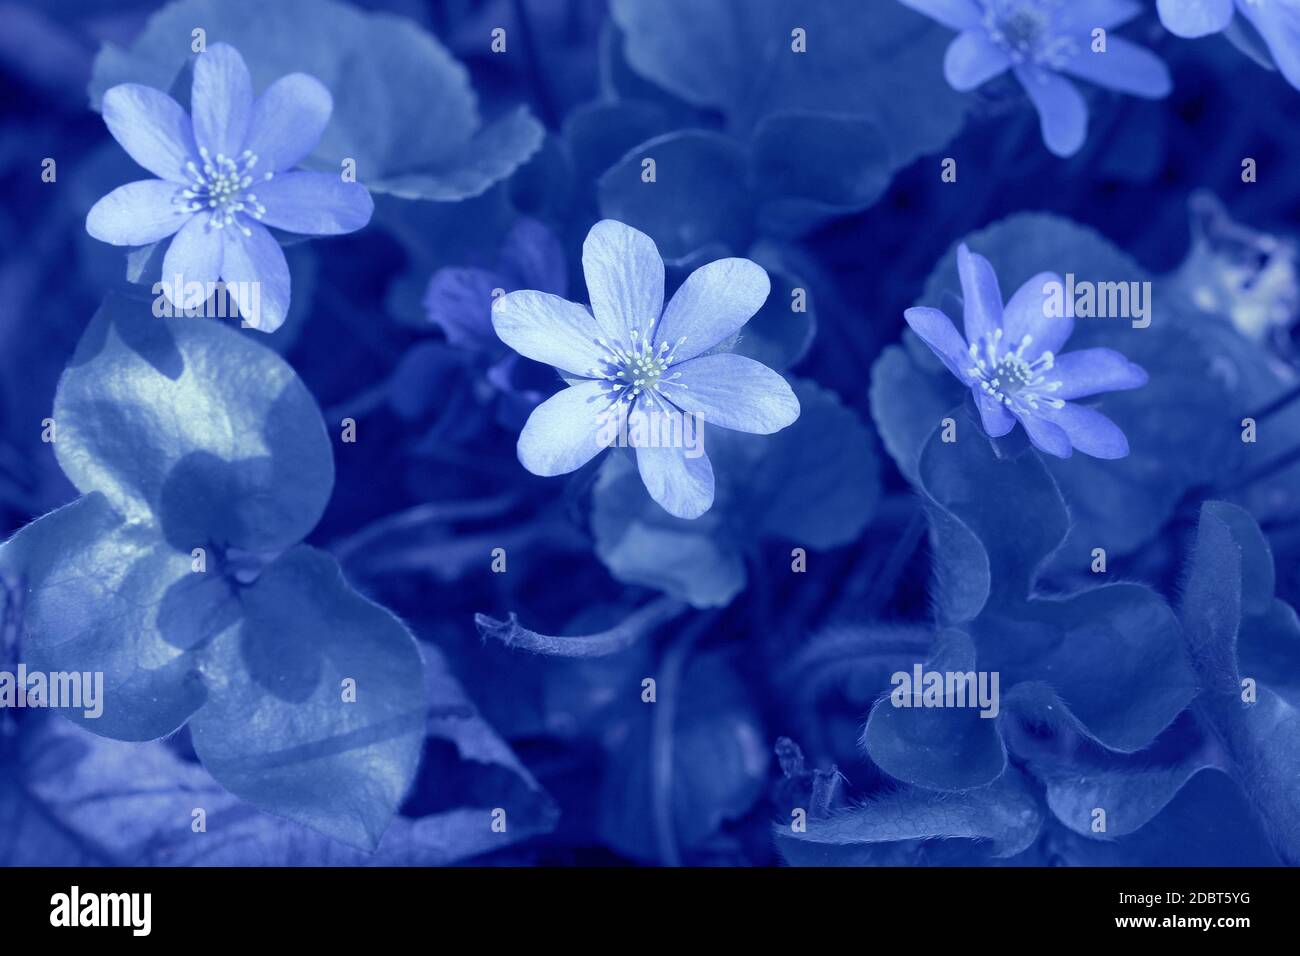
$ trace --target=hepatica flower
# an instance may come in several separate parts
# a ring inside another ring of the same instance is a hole
[[[1049,272],[1039,273],[1023,285],[1004,306],[995,273],[989,261],[962,245],[958,251],[958,266],[964,301],[964,339],[943,311],[924,307],[906,309],[905,319],[954,376],[971,389],[986,433],[995,438],[1008,434],[1019,421],[1035,447],[1059,458],[1069,458],[1074,449],[1101,459],[1123,458],[1129,452],[1128,440],[1118,426],[1102,413],[1070,400],[1144,386],[1149,379],[1145,370],[1109,348],[1089,348],[1058,355],[1073,330],[1073,319],[1048,305],[1055,290],[1063,289],[1061,277]]]
[[[500,298],[493,310],[493,325],[499,337],[518,353],[556,368],[570,385],[533,410],[518,440],[518,459],[532,473],[549,477],[574,471],[612,443],[634,448],[641,478],[651,497],[673,516],[695,519],[709,509],[714,499],[714,475],[702,441],[702,423],[758,434],[772,434],[799,418],[799,402],[781,375],[751,359],[722,350],[761,307],[771,290],[767,273],[754,262],[736,257],[714,261],[694,271],[664,307],[664,264],[651,238],[617,221],[605,220],[594,225],[584,242],[583,265],[591,308],[536,290],[514,291]]]
[[[281,77],[254,100],[250,74],[237,49],[219,42],[197,57],[194,68],[191,98],[192,117],[168,94],[139,84],[118,84],[103,95],[103,116],[110,133],[137,163],[159,178],[128,183],[99,200],[88,213],[86,227],[91,236],[114,245],[142,246],[172,237],[163,261],[163,288],[174,305],[185,309],[202,303],[185,290],[224,281],[232,290],[248,325],[273,332],[286,318],[290,302],[290,275],[282,248],[267,227],[308,235],[331,235],[351,232],[368,224],[374,205],[366,188],[335,173],[291,170],[315,149],[334,109],[331,94],[316,78],[300,73]]]
[[[1076,153],[1086,138],[1088,112],[1085,100],[1069,76],[1103,87],[1148,98],[1162,98],[1172,90],[1170,76],[1162,61],[1148,51],[1120,37],[1106,36],[1104,52],[1094,52],[1093,30],[1111,30],[1141,13],[1143,7],[1133,0],[901,0],[904,4],[961,33],[949,45],[943,65],[948,82],[956,91],[970,91],[1011,69],[1038,112],[1044,144],[1055,154],[1064,157]]]
[[[1234,16],[1234,7],[1254,28],[1267,45],[1279,69],[1292,86],[1300,90],[1300,0],[1189,0],[1156,0],[1159,16],[1165,27],[1180,37],[1195,38],[1227,30]]]
[[[562,296],[567,292],[568,278],[565,254],[559,237],[540,221],[522,216],[515,221],[504,239],[494,267],[449,266],[438,269],[430,279],[423,301],[428,320],[443,330],[449,343],[497,358],[508,352],[494,332],[491,320],[491,308],[496,294],[528,288]]]

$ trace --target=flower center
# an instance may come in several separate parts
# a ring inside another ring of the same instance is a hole
[[[234,224],[248,237],[252,230],[235,222],[235,213],[243,213],[260,220],[266,211],[250,188],[256,181],[266,181],[273,178],[273,172],[267,172],[257,180],[252,170],[258,160],[257,155],[248,150],[233,158],[219,153],[213,158],[205,147],[199,149],[202,167],[191,161],[187,162],[186,169],[192,178],[189,186],[181,191],[173,201],[181,207],[177,212],[189,214],[208,212],[208,228],[222,228]]]
[[[644,392],[652,399],[653,394],[664,395],[664,389],[670,386],[686,388],[686,384],[676,381],[682,376],[679,371],[668,376],[667,371],[674,361],[676,349],[686,340],[684,336],[671,346],[665,342],[655,347],[648,332],[643,335],[637,328],[629,332],[630,345],[621,340],[611,343],[602,337],[596,340],[605,353],[599,361],[600,365],[589,370],[589,374],[610,383],[608,394],[616,400],[634,401]]]
[[[1025,351],[1032,343],[1032,336],[1025,335],[1014,351],[1002,351],[1003,330],[999,329],[969,346],[969,354],[974,364],[968,371],[977,381],[984,393],[1009,408],[1020,411],[1038,411],[1041,404],[1053,409],[1063,408],[1065,402],[1052,396],[1062,385],[1061,381],[1048,379],[1047,375],[1055,366],[1055,355],[1050,351],[1045,351],[1032,363],[1024,358]]]
[[[1005,50],[1015,64],[1035,64],[1057,69],[1078,53],[1078,45],[1072,38],[1059,35],[1056,31],[1055,16],[1063,0],[989,0],[984,17],[985,26],[991,39]]]

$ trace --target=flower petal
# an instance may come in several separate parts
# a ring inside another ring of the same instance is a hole
[[[1073,351],[1057,357],[1054,368],[1047,377],[1061,380],[1061,388],[1052,394],[1059,399],[1074,399],[1106,392],[1138,388],[1147,384],[1150,378],[1143,368],[1115,350],[1099,347]]]
[[[1175,35],[1186,38],[1194,38],[1220,32],[1227,27],[1233,16],[1233,0],[1157,0],[1157,10],[1162,24]]]
[[[190,219],[174,201],[180,191],[175,183],[155,179],[134,182],[118,187],[95,203],[87,215],[86,226],[87,232],[96,239],[116,245],[137,246],[149,244],[176,233]]]
[[[1108,417],[1092,408],[1067,401],[1061,409],[1046,409],[1041,413],[1068,437],[1069,443],[1076,449],[1093,457],[1104,459],[1118,459],[1129,455],[1129,445],[1123,431]]]
[[[1014,72],[1026,91],[1038,113],[1044,143],[1051,152],[1060,157],[1069,157],[1078,151],[1086,138],[1088,117],[1086,103],[1080,93],[1069,80],[1041,68],[1018,66]]]
[[[1024,427],[1032,444],[1044,452],[1060,458],[1069,458],[1072,454],[1071,440],[1061,426],[1042,417],[1037,413],[1013,413]]]
[[[209,216],[199,214],[191,217],[177,234],[167,249],[162,266],[162,281],[169,285],[171,302],[181,308],[200,307],[207,297],[206,288],[197,301],[191,301],[186,290],[186,285],[215,283],[220,278],[223,255],[223,230],[208,226]]]
[[[330,172],[297,171],[277,174],[271,179],[253,185],[253,195],[266,209],[260,221],[267,225],[303,235],[336,235],[355,231],[367,225],[373,213],[374,205],[368,190],[359,183],[343,181],[339,173]]]
[[[519,460],[533,474],[548,477],[569,473],[584,465],[607,446],[600,440],[612,403],[608,384],[602,381],[590,380],[564,389],[539,405],[530,415],[519,437],[517,449]]]
[[[630,331],[634,329],[648,339],[663,309],[664,266],[653,240],[643,233],[615,220],[602,220],[593,226],[584,241],[582,263],[592,310],[603,335],[612,343],[620,343],[625,347],[630,345]]]
[[[111,134],[136,163],[160,178],[176,183],[188,183],[192,180],[185,170],[185,164],[197,159],[198,155],[190,119],[182,107],[166,93],[138,84],[123,84],[111,88],[104,94],[102,110],[105,123]]]
[[[693,359],[670,367],[668,374],[681,376],[664,388],[662,393],[681,410],[702,415],[705,422],[734,430],[756,434],[770,434],[790,425],[799,418],[800,408],[798,400],[783,377],[763,364],[744,356],[728,353],[719,353]]]
[[[987,259],[971,252],[963,242],[958,248],[957,261],[964,302],[964,329],[967,342],[978,343],[981,338],[991,335],[1002,326],[1003,303],[995,271]]]
[[[996,44],[982,27],[963,32],[950,43],[945,54],[944,71],[947,82],[956,90],[964,92],[974,89],[1007,70],[1011,65],[1011,59],[1004,49]]]
[[[1158,99],[1167,96],[1172,89],[1172,80],[1168,69],[1162,60],[1149,50],[1116,36],[1108,39],[1106,52],[1097,53],[1086,47],[1061,68],[1065,72],[1104,88],[1147,98]]]
[[[991,438],[996,438],[1004,436],[1014,428],[1016,420],[1003,403],[978,390],[974,390],[976,398],[976,404],[980,414],[982,425],[987,435]]]
[[[926,307],[914,307],[905,310],[904,316],[909,326],[937,356],[955,377],[967,385],[971,380],[969,370],[973,364],[968,346],[947,315],[937,309]]]
[[[715,484],[712,466],[701,445],[698,457],[689,457],[685,448],[673,447],[637,447],[636,452],[638,468],[644,485],[652,498],[668,513],[683,519],[696,519],[713,505]]]
[[[1293,87],[1300,89],[1300,10],[1295,5],[1274,2],[1266,4],[1247,4],[1241,7],[1242,12],[1264,40],[1280,72]]]
[[[257,169],[262,172],[287,170],[297,165],[313,151],[319,142],[332,114],[333,100],[329,90],[314,77],[300,72],[280,77],[253,102],[244,146],[258,156]]]
[[[436,271],[429,282],[423,301],[428,319],[443,330],[448,341],[457,346],[500,353],[504,351],[501,342],[492,327],[493,290],[508,288],[507,280],[496,272],[472,267],[445,267]]]
[[[243,148],[252,108],[252,84],[248,69],[242,57],[234,47],[224,43],[214,43],[195,61],[191,100],[194,135],[199,150],[207,149],[211,160],[219,156],[236,157]]]
[[[655,343],[668,345],[679,362],[702,354],[735,334],[759,311],[770,293],[770,281],[764,269],[748,259],[728,258],[711,262],[693,271],[681,285],[668,303],[655,334]]]
[[[568,274],[565,251],[559,237],[540,221],[527,217],[519,217],[511,228],[503,241],[499,263],[500,270],[510,275],[518,288],[528,288],[563,296],[567,294]]]
[[[1085,10],[1090,26],[1109,30],[1122,25],[1142,14],[1145,6],[1137,0],[1093,0],[1092,4]]]
[[[956,30],[968,30],[980,27],[982,16],[981,11],[975,0],[900,0],[904,5],[944,25]]]
[[[1107,30],[1120,26],[1142,14],[1145,8],[1138,0],[1087,0],[1087,2],[1077,2],[1064,4],[1055,11],[1055,27],[1059,34],[1077,33],[1090,34],[1093,29],[1100,28]]]
[[[222,228],[223,242],[221,277],[228,287],[229,294],[239,303],[242,321],[247,325],[267,333],[274,332],[286,319],[290,303],[290,275],[282,247],[261,224],[244,219],[249,232],[246,236],[237,223]]]
[[[492,309],[492,324],[499,338],[519,354],[577,376],[590,377],[606,353],[595,341],[602,334],[593,316],[583,307],[553,295],[532,290],[520,290],[498,298]]]
[[[1065,287],[1060,275],[1050,272],[1042,272],[1031,278],[1012,295],[1003,312],[1004,341],[1007,348],[1014,350],[1027,334],[1032,340],[1023,354],[1028,361],[1034,361],[1045,351],[1057,352],[1073,333],[1074,321],[1064,300]]]

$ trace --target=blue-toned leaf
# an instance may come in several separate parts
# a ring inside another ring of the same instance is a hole
[[[1130,752],[1146,747],[1192,701],[1197,685],[1183,647],[1181,629],[1171,609],[1159,595],[1144,585],[1120,583],[1079,592],[1065,597],[1034,598],[1022,604],[991,607],[972,626],[981,668],[1000,671],[1003,688],[1026,682],[1035,685],[1033,696],[1042,709],[1053,709],[1075,722],[1075,726],[1111,750]]]
[[[727,821],[742,817],[758,799],[768,775],[770,753],[756,706],[744,683],[725,660],[714,654],[691,662],[675,688],[661,674],[657,701],[652,707],[641,704],[638,684],[625,688],[634,709],[624,709],[633,716],[623,723],[607,727],[605,739],[613,757],[601,790],[599,830],[607,843],[639,860],[663,861],[664,827],[672,827],[671,839],[683,853],[698,847]],[[662,709],[675,717],[670,727],[662,725],[658,715]],[[669,788],[661,797],[657,790],[665,785]]]
[[[1023,682],[1040,682],[1049,703],[1075,718],[1086,733],[1115,750],[1134,751],[1148,744],[1191,701],[1196,685],[1184,653],[1177,620],[1162,598],[1149,588],[1135,584],[1117,584],[1059,597],[1033,597],[1034,578],[1069,529],[1069,518],[1057,487],[1037,454],[1030,452],[1000,458],[971,415],[957,412],[957,442],[945,443],[937,429],[921,454],[920,472],[931,506],[938,612],[942,623],[953,623],[977,611],[972,627],[981,669],[999,671],[1003,688]]]
[[[1061,823],[1076,833],[1092,839],[1112,840],[1138,831],[1160,813],[1198,772],[1218,767],[1213,743],[1208,740],[1188,710],[1149,747],[1132,755],[1108,751],[1068,727],[1044,741],[1026,733],[1013,721],[1006,722],[1012,729],[1010,747],[1031,774],[1045,785],[1048,806]],[[1105,829],[1096,831],[1097,810],[1105,811]],[[1008,707],[1013,709],[1018,705],[1009,699]]]
[[[745,252],[753,229],[753,196],[750,188],[747,150],[725,134],[701,130],[686,130],[666,134],[633,147],[596,182],[601,217],[619,220],[650,235],[665,261],[677,265],[706,245],[716,245],[736,255]],[[655,181],[642,181],[648,169],[643,162],[653,158]]]
[[[770,115],[756,128],[751,146],[753,174],[762,196],[758,217],[760,230],[768,234],[798,237],[833,218],[872,206],[891,180],[891,151],[889,142],[877,126],[861,118],[803,111]]]
[[[988,717],[982,714],[977,693],[979,678],[968,686],[966,706],[922,707],[922,689],[912,681],[913,672],[910,666],[901,670],[907,676],[910,693],[902,694],[911,706],[895,706],[893,691],[876,702],[863,732],[862,744],[874,762],[893,777],[915,786],[937,790],[968,790],[989,785],[1005,771],[1006,751],[997,728],[998,688],[986,684],[993,693]],[[976,650],[969,636],[952,628],[941,632],[930,660],[921,663],[925,672],[977,674]]]
[[[1216,352],[1203,341],[1184,308],[1155,286],[1148,300],[1150,326],[1138,329],[1131,318],[1076,318],[1074,333],[1061,352],[1093,347],[1114,348],[1147,370],[1151,382],[1137,390],[1111,393],[1087,402],[1113,419],[1127,435],[1131,451],[1124,459],[1103,461],[1083,454],[1046,463],[1069,505],[1074,524],[1053,562],[1054,567],[1086,568],[1093,548],[1105,547],[1109,556],[1130,552],[1147,540],[1168,520],[1185,491],[1210,479],[1232,458],[1232,442],[1240,446],[1239,437],[1222,381],[1211,374]],[[1006,300],[1027,280],[1042,271],[1074,275],[1076,282],[1143,282],[1152,279],[1146,270],[1091,229],[1051,214],[1019,213],[965,238],[971,249],[991,260]],[[954,248],[937,263],[918,304],[937,305],[960,296]]]
[[[102,735],[138,741],[163,736],[189,719],[196,749],[216,778],[242,798],[347,843],[373,849],[409,785],[420,752],[423,714],[420,659],[410,635],[397,620],[347,587],[333,558],[293,544],[313,528],[332,486],[332,456],[319,411],[300,380],[270,349],[209,320],[141,318],[142,303],[111,297],[89,325],[56,395],[56,456],[86,496],[24,529],[0,550],[0,569],[23,598],[20,647],[34,668],[104,674],[102,714],[70,712],[66,715]]]
[[[932,839],[981,841],[995,857],[1011,857],[1029,847],[1038,834],[1043,818],[1036,800],[1020,773],[1012,768],[988,787],[952,793],[906,788],[887,793],[850,810],[837,812],[823,819],[808,819],[806,832],[794,832],[789,824],[778,824],[774,831],[780,852],[793,865],[860,865],[872,858],[863,852],[875,844]]]
[[[761,243],[749,252],[751,258],[765,268],[771,282],[771,292],[758,313],[744,326],[733,350],[778,371],[789,368],[805,356],[815,337],[817,325],[815,305],[806,282],[802,278],[785,272],[786,266],[778,250]]]
[[[592,522],[598,556],[618,579],[657,588],[699,607],[727,605],[746,585],[745,558],[762,539],[777,538],[820,551],[854,541],[873,515],[880,491],[879,464],[868,432],[854,412],[844,407],[835,395],[810,382],[795,380],[792,384],[801,406],[800,420],[772,436],[753,436],[716,428],[707,430],[705,441],[717,482],[715,505],[700,518],[690,521],[669,516],[648,497],[631,462],[623,455],[612,455],[602,468],[594,493]],[[807,507],[808,500],[820,502],[816,509]]]
[[[185,628],[173,628],[164,610],[169,594],[193,578],[191,555],[168,548],[157,527],[147,523],[126,523],[102,494],[93,492],[25,527],[0,549],[0,572],[17,587],[23,597],[22,650],[29,670],[103,674],[102,715],[87,718],[84,709],[63,710],[62,714],[99,734],[127,740],[152,740],[178,729],[206,697],[193,644],[203,636]]]
[[[1273,599],[1265,609],[1251,617],[1248,625],[1243,628],[1238,641],[1238,666],[1240,673],[1268,686],[1287,700],[1300,701],[1300,624],[1295,609],[1284,601]]]
[[[593,494],[592,527],[597,555],[617,580],[657,589],[699,608],[726,605],[745,588],[747,577],[743,553],[734,547],[727,522],[716,498],[714,507],[697,519],[689,522],[666,513],[648,497],[634,462],[625,454],[611,454],[601,467]]]
[[[993,599],[1024,599],[1042,565],[1059,545],[1069,526],[1069,518],[1058,488],[1038,455],[1029,451],[1013,457],[999,457],[977,422],[964,408],[951,414],[956,424],[956,441],[943,442],[943,429],[935,427],[921,453],[918,472],[925,492],[935,505],[946,510],[975,535],[987,553]],[[969,548],[963,547],[954,553],[963,566],[946,566],[940,573],[951,579],[950,589],[983,567],[968,560]],[[979,591],[978,582],[960,585],[963,590]],[[935,556],[941,566],[947,557],[941,549]]]
[[[156,522],[169,543],[182,553],[216,544],[257,552],[282,548],[301,540],[317,523],[333,488],[333,465],[329,439],[315,402],[289,366],[267,348],[210,320],[152,317],[147,304],[112,294],[94,317],[60,383],[53,411],[58,430],[54,448],[62,469],[81,492],[100,491],[127,522]]]
[[[479,716],[435,649],[424,648],[426,693],[430,702],[419,781],[422,798],[405,803],[373,853],[355,849],[285,819],[260,812],[221,788],[203,767],[166,742],[129,744],[89,735],[62,720],[33,720],[23,723],[14,762],[1,761],[0,817],[12,839],[0,838],[0,863],[35,865],[111,865],[432,866],[453,864],[507,847],[551,829],[556,819],[552,803],[506,743]],[[509,826],[505,832],[494,832],[491,813],[496,807],[507,810]],[[205,810],[206,831],[195,833],[193,811],[197,806]]]
[[[943,55],[952,33],[900,4],[828,0],[793,12],[783,0],[755,0],[740,7],[725,0],[672,0],[657,4],[615,0],[611,7],[614,20],[623,31],[626,60],[638,73],[696,106],[721,110],[734,130],[748,131],[772,113],[794,110],[820,111],[871,120],[892,143],[895,169],[941,146],[959,131],[964,118],[964,97],[951,89],[942,76]],[[806,30],[807,53],[793,51],[792,29]]]
[[[946,626],[972,620],[978,616],[987,602],[992,590],[993,573],[988,552],[977,535],[955,515],[931,501],[926,507],[931,553],[936,556],[932,563],[930,590],[937,623]]]
[[[720,449],[715,458],[715,472],[725,472],[736,485],[757,535],[768,535],[821,550],[840,546],[855,540],[870,521],[880,497],[880,466],[871,435],[856,413],[843,405],[838,396],[808,380],[791,381],[802,410],[798,421],[772,436],[752,436],[730,433],[732,448]]]
[[[542,128],[542,141],[536,151],[510,175],[503,185],[514,208],[524,216],[563,221],[570,217],[575,207],[579,183],[573,172],[574,159],[565,141],[557,135]]]
[[[574,175],[581,183],[595,180],[636,146],[668,132],[670,128],[670,121],[665,108],[653,102],[633,100],[595,101],[577,106],[564,120],[563,133],[574,158]]]
[[[84,756],[89,748],[80,741],[64,746],[44,731],[51,726],[62,728],[67,735],[75,732],[71,724],[39,712],[23,722],[20,739],[14,740],[11,727],[7,726],[8,745],[0,750],[0,867],[91,866],[111,865],[119,861],[110,848],[104,846],[97,827],[83,835],[49,810],[38,788],[42,779],[57,781],[56,792],[81,798],[100,791],[101,780],[91,778],[92,788],[85,786]],[[135,817],[113,820],[119,827],[107,832],[114,835],[140,819]],[[91,741],[98,739],[83,733],[82,740]]]
[[[387,611],[361,597],[347,585],[333,557],[301,546],[279,557],[241,596],[244,620],[216,637],[203,651],[202,672],[210,688],[207,702],[189,722],[196,754],[221,785],[256,806],[307,825],[341,841],[374,850],[416,771],[424,728],[423,680],[419,652],[406,628]]]
[[[1300,711],[1292,701],[1256,680],[1249,695],[1239,669],[1237,649],[1243,633],[1251,633],[1257,641],[1263,632],[1293,648],[1300,642],[1300,632],[1292,628],[1296,616],[1280,614],[1271,606],[1262,614],[1243,616],[1247,609],[1258,603],[1258,584],[1247,579],[1260,576],[1260,567],[1268,557],[1264,542],[1251,518],[1237,506],[1222,502],[1204,503],[1184,587],[1181,611],[1189,647],[1203,691],[1198,704],[1225,747],[1228,767],[1259,814],[1275,850],[1290,865],[1300,861],[1300,807],[1294,782],[1300,770]]]
[[[1084,837],[1059,827],[1050,835],[1055,865],[1130,867],[1187,867],[1276,866],[1280,863],[1255,815],[1236,784],[1221,772],[1196,773],[1159,814],[1135,832],[1110,841]]]
[[[132,81],[165,90],[191,57],[191,32],[197,24],[205,29],[207,43],[226,42],[237,48],[247,63],[257,92],[289,73],[305,72],[319,79],[333,94],[334,110],[328,127],[307,165],[338,171],[344,159],[355,159],[358,179],[372,190],[413,198],[451,200],[473,197],[512,172],[541,146],[542,127],[521,109],[482,129],[467,72],[436,39],[411,22],[386,14],[372,14],[332,0],[177,0],[156,13],[128,50],[108,44],[96,59],[89,92],[96,107],[109,86]]]
[[[831,690],[841,688],[847,680],[864,689],[866,695],[873,696],[888,687],[890,675],[925,657],[930,650],[934,635],[931,627],[919,625],[871,622],[859,623],[833,624],[815,634],[783,658],[778,675],[778,685],[782,701],[794,714],[816,714],[816,701]]]
[[[502,244],[518,214],[509,203],[507,190],[498,186],[480,196],[457,203],[406,202],[387,195],[376,196],[375,219],[400,242],[408,260],[408,268],[390,286],[386,300],[387,310],[398,322],[425,332],[429,322],[426,300],[431,277],[439,268],[477,263],[484,267],[498,260]]]
[[[960,388],[944,370],[920,368],[906,348],[891,344],[883,350],[871,368],[870,400],[872,415],[883,444],[904,476],[914,484],[919,482],[918,461],[926,440],[961,399]],[[912,335],[907,329],[904,337]]]
[[[1226,503],[1210,501],[1203,504],[1182,596],[1181,612],[1189,649],[1204,687],[1214,696],[1235,696],[1239,690],[1237,643],[1244,608],[1243,595],[1245,584],[1246,554],[1242,544],[1257,547],[1256,534],[1239,539],[1243,526],[1238,507]]]
[[[396,174],[366,183],[372,189],[405,199],[455,201],[480,195],[493,185],[505,179],[541,148],[546,130],[524,107],[519,107],[477,132],[455,152],[416,171]]]

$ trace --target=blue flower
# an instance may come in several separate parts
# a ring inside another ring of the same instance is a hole
[[[1168,69],[1154,54],[1120,37],[1107,37],[1105,52],[1093,52],[1092,30],[1117,27],[1141,13],[1141,5],[1131,0],[900,0],[904,4],[961,33],[947,48],[944,67],[947,80],[956,91],[970,91],[1011,68],[1038,112],[1044,143],[1055,154],[1066,158],[1080,149],[1086,136],[1088,113],[1085,99],[1066,74],[1109,89],[1153,99],[1165,97],[1172,89]]]
[[[335,235],[359,230],[369,222],[374,204],[366,188],[335,173],[290,170],[315,149],[334,109],[330,92],[314,77],[298,73],[279,78],[254,101],[250,74],[237,49],[218,42],[196,59],[191,93],[192,117],[168,94],[139,84],[120,84],[105,92],[102,111],[108,130],[136,162],[159,178],[124,184],[98,201],[87,214],[86,229],[95,238],[115,245],[142,246],[172,237],[163,261],[163,286],[175,306],[198,305],[184,289],[198,282],[205,287],[219,280],[240,286],[239,304],[247,324],[270,333],[284,321],[290,304],[290,276],[284,252],[266,226],[307,235]],[[243,289],[256,290],[256,295],[244,296]]]
[[[520,354],[556,368],[571,385],[541,404],[529,417],[518,440],[518,460],[535,475],[553,476],[575,471],[612,443],[635,447],[640,476],[651,497],[670,514],[694,519],[709,509],[714,499],[714,475],[698,429],[703,421],[747,433],[771,434],[793,423],[799,417],[799,402],[783,377],[757,361],[722,350],[764,303],[771,289],[767,273],[750,259],[720,259],[694,270],[664,307],[664,263],[650,237],[617,221],[603,220],[591,228],[583,247],[583,265],[591,309],[533,289],[503,295],[493,310],[493,325],[500,339]],[[672,441],[654,440],[666,421],[681,428]]]
[[[497,357],[506,351],[493,331],[491,318],[494,292],[499,289],[506,292],[530,288],[563,297],[567,293],[568,277],[564,250],[558,238],[546,225],[535,219],[521,217],[513,225],[504,239],[494,267],[450,266],[438,269],[430,279],[423,301],[429,321],[442,329],[451,344]]]
[[[1032,443],[1045,453],[1068,459],[1074,449],[1101,459],[1124,458],[1129,452],[1128,441],[1118,425],[1096,410],[1068,400],[1144,386],[1149,378],[1142,368],[1110,348],[1088,348],[1060,355],[1056,354],[1073,332],[1073,318],[1051,307],[1054,291],[1063,289],[1061,277],[1047,271],[1030,278],[1004,305],[994,270],[988,260],[961,245],[958,250],[958,268],[963,293],[965,338],[946,315],[935,308],[921,307],[906,309],[904,319],[956,377],[972,391],[985,431],[993,439],[1008,434],[1019,420]]]
[[[438,269],[430,279],[423,301],[428,320],[442,330],[450,344],[477,354],[485,360],[484,380],[502,396],[501,419],[518,425],[543,398],[553,378],[549,371],[505,348],[492,327],[492,307],[496,294],[529,288],[563,297],[567,293],[568,277],[566,257],[561,242],[554,232],[538,220],[522,216],[515,222],[504,239],[494,267],[450,266]]]
[[[1279,69],[1293,87],[1300,89],[1300,4],[1290,0],[1235,0],[1235,7],[1262,37]],[[1159,16],[1165,27],[1180,37],[1193,38],[1214,34],[1228,29],[1234,13],[1234,0],[1157,0]]]

